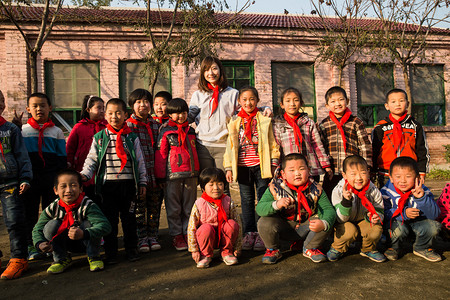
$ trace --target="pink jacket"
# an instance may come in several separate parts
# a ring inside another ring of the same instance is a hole
[[[440,209],[440,214],[437,220],[441,222],[446,228],[450,230],[450,183],[447,183],[442,192],[442,193],[437,201],[437,203]]]

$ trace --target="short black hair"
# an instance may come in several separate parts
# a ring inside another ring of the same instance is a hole
[[[408,101],[408,97],[406,92],[403,89],[395,88],[387,92],[386,96],[385,101],[387,104],[390,95],[394,93],[402,93],[404,94],[407,101]]]
[[[54,178],[54,187],[57,188],[59,181],[59,177],[66,175],[68,175],[75,176],[81,188],[82,186],[82,178],[79,172],[78,172],[73,169],[64,169],[60,171],[59,171]]]
[[[32,97],[36,97],[42,99],[46,99],[49,106],[52,106],[50,98],[45,94],[43,93],[38,92],[36,93],[32,93],[27,99],[27,107],[29,104],[29,102]]]
[[[168,114],[177,113],[188,112],[189,110],[189,108],[185,100],[180,98],[173,98],[172,100],[168,102],[166,110],[167,115]]]
[[[172,94],[167,91],[161,91],[157,93],[156,94],[154,98],[160,97],[165,99],[168,102],[172,100]]]
[[[92,108],[95,104],[97,102],[104,102],[103,99],[97,96],[91,95],[86,95],[83,100],[81,112],[81,119],[89,118],[89,114],[86,110]]]
[[[338,93],[339,93],[343,94],[344,98],[348,101],[348,98],[346,92],[342,87],[338,86],[334,86],[327,90],[326,94],[325,95],[326,104],[328,104],[329,100],[333,94]]]
[[[306,158],[303,154],[299,153],[291,153],[287,155],[283,158],[281,165],[281,169],[283,170],[287,167],[286,166],[287,161],[294,160],[303,160],[309,168],[308,163],[308,162]]]
[[[204,190],[207,183],[212,182],[210,181],[217,182],[223,182],[225,185],[227,181],[226,178],[224,171],[218,168],[206,168],[200,173],[199,178],[199,183],[202,190]]]
[[[133,107],[136,101],[139,100],[148,100],[150,103],[151,108],[153,105],[153,99],[152,95],[149,91],[145,89],[140,88],[133,91],[132,91],[128,97],[128,104],[133,110]]]
[[[347,157],[346,157],[343,162],[343,172],[345,173],[349,167],[353,166],[358,165],[365,167],[367,169],[368,169],[368,165],[366,160],[362,157],[358,155],[351,155]]]
[[[280,103],[283,104],[284,99],[285,95],[289,93],[293,93],[297,95],[299,97],[300,101],[300,106],[303,107],[304,105],[304,103],[301,92],[296,88],[292,87],[290,87],[286,89],[281,93],[280,99]]]
[[[108,106],[108,105],[112,104],[122,106],[123,111],[126,112],[127,112],[127,107],[125,101],[119,98],[112,98],[107,102],[105,106],[105,111]]]
[[[398,157],[392,161],[389,172],[390,172],[391,175],[394,168],[394,167],[409,168],[415,172],[418,177],[419,175],[419,168],[417,163],[414,159],[410,157],[402,156],[403,157]]]
[[[249,91],[251,91],[257,99],[259,102],[259,96],[258,92],[255,87],[249,86],[244,86],[246,87],[242,87],[239,91],[239,96],[243,93]]]

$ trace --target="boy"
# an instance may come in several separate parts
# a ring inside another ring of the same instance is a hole
[[[413,249],[414,254],[432,262],[436,262],[442,259],[440,255],[431,249],[433,238],[438,234],[441,224],[435,220],[439,215],[440,211],[438,206],[434,199],[433,195],[428,188],[420,183],[418,163],[413,158],[407,157],[399,157],[391,162],[389,180],[381,191],[383,196],[386,222],[390,227],[389,231],[391,236],[391,248],[385,251],[385,256],[390,260],[397,260],[401,249],[401,243],[406,239],[411,229],[416,237]]]
[[[348,108],[349,100],[344,89],[338,86],[334,86],[325,93],[326,107],[329,111],[329,116],[324,119],[319,125],[319,131],[323,145],[329,157],[333,174],[332,178],[325,176],[323,184],[323,187],[329,199],[331,199],[331,195],[334,188],[343,177],[341,176],[343,162],[346,157],[350,155],[359,155],[368,162],[369,167],[372,167],[372,147],[367,134],[363,121],[353,115]]]
[[[147,175],[140,142],[136,134],[132,132],[125,122],[126,110],[126,105],[124,101],[115,97],[107,102],[105,118],[108,123],[107,128],[95,134],[91,148],[81,173],[85,181],[90,180],[95,173],[96,191],[102,198],[102,210],[112,227],[111,233],[104,237],[106,262],[110,264],[117,264],[118,241],[117,237],[118,231],[118,219],[120,214],[123,230],[125,250],[129,261],[135,261],[139,259],[137,248],[137,233],[135,211],[135,202],[137,194],[142,202],[146,197]]]
[[[271,193],[271,188],[267,189],[255,210],[261,217],[258,222],[258,231],[267,249],[262,261],[266,264],[274,264],[281,258],[280,245],[280,238],[292,241],[291,250],[297,248],[303,239],[303,255],[316,263],[326,261],[326,256],[318,249],[326,238],[335,221],[336,215],[334,210],[326,195],[319,184],[309,179],[309,170],[306,159],[301,153],[291,153],[283,159],[281,167],[282,184],[278,185],[273,179],[275,195]]]
[[[336,261],[346,253],[351,243],[355,241],[360,232],[362,239],[362,246],[360,254],[376,262],[383,262],[387,259],[382,254],[376,250],[377,243],[381,236],[383,230],[382,225],[384,214],[383,200],[380,192],[370,180],[370,175],[367,162],[360,156],[357,155],[347,156],[343,162],[343,170],[342,174],[343,178],[333,190],[332,203],[336,210],[338,222],[335,225],[335,230],[334,241],[327,255],[328,261]]]
[[[27,192],[23,194],[26,214],[29,248],[28,246],[29,255],[28,259],[31,260],[39,258],[40,254],[32,245],[31,232],[38,219],[39,211],[39,207],[42,197],[42,208],[47,207],[55,198],[53,190],[53,183],[55,175],[57,172],[67,167],[66,148],[65,138],[61,129],[56,126],[49,117],[49,115],[52,109],[51,102],[47,95],[40,93],[34,93],[29,96],[27,100],[27,110],[32,116],[22,128],[22,134],[31,160],[33,172],[33,180],[31,183],[31,187]]]
[[[31,163],[19,128],[15,125],[5,120],[1,115],[5,108],[5,98],[0,90],[0,149],[1,153],[0,162],[0,198],[5,224],[7,228],[10,240],[11,259],[10,259],[6,269],[1,275],[1,279],[14,279],[20,277],[23,272],[28,269],[27,235],[25,221],[25,212],[22,200],[19,196],[29,189],[31,180],[33,175]]]
[[[391,114],[384,120],[379,121],[372,132],[373,162],[374,172],[378,171],[378,188],[382,188],[387,177],[391,162],[396,158],[402,156],[407,156],[412,158],[417,161],[420,174],[421,183],[424,182],[425,176],[428,171],[430,158],[424,130],[422,127],[411,115],[407,114],[408,101],[406,92],[401,89],[393,89],[387,93],[385,107]]]
[[[151,117],[161,125],[167,121],[169,120],[169,116],[168,116],[166,111],[168,102],[172,100],[172,96],[169,92],[165,91],[160,91],[155,95],[154,100],[153,107],[154,113]]]
[[[111,230],[110,224],[97,205],[82,192],[82,180],[80,174],[74,170],[67,169],[59,172],[55,177],[54,188],[54,192],[59,198],[45,208],[33,230],[33,241],[36,248],[46,253],[53,253],[54,262],[46,271],[51,274],[58,274],[64,272],[67,267],[71,264],[72,260],[67,251],[76,252],[80,252],[85,247],[88,257],[91,272],[103,270],[104,266],[103,262],[100,258],[100,245],[102,236],[108,234]]]

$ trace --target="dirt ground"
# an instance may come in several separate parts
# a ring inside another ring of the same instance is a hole
[[[302,299],[306,298],[323,299],[368,299],[372,298],[395,299],[450,299],[449,281],[450,255],[450,242],[437,241],[436,248],[445,257],[442,262],[432,263],[413,255],[410,246],[407,254],[396,262],[376,263],[360,256],[357,249],[352,249],[350,254],[338,261],[315,264],[300,253],[289,252],[289,244],[284,244],[283,257],[276,265],[264,265],[260,262],[264,252],[245,251],[236,266],[227,266],[216,257],[209,269],[198,270],[188,251],[179,252],[172,247],[163,209],[160,234],[162,246],[161,250],[142,255],[142,259],[133,263],[127,261],[123,250],[120,264],[105,267],[104,271],[96,273],[89,272],[86,256],[75,256],[73,265],[63,273],[58,275],[50,275],[45,272],[51,263],[51,259],[30,262],[30,270],[20,279],[0,282],[0,299],[186,299],[247,299],[251,298],[270,299]],[[0,248],[3,252],[2,271],[9,257],[9,241],[2,217],[0,225]],[[435,195],[439,195],[446,182],[429,181],[428,184]],[[232,188],[233,199],[239,203],[238,191]]]

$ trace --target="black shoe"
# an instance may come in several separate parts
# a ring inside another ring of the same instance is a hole
[[[104,259],[103,260],[105,264],[110,265],[117,264],[118,262],[117,256],[116,254],[112,255],[111,254],[109,255],[105,255]]]
[[[133,262],[139,260],[141,258],[137,250],[136,249],[126,250],[127,257],[130,262]]]

